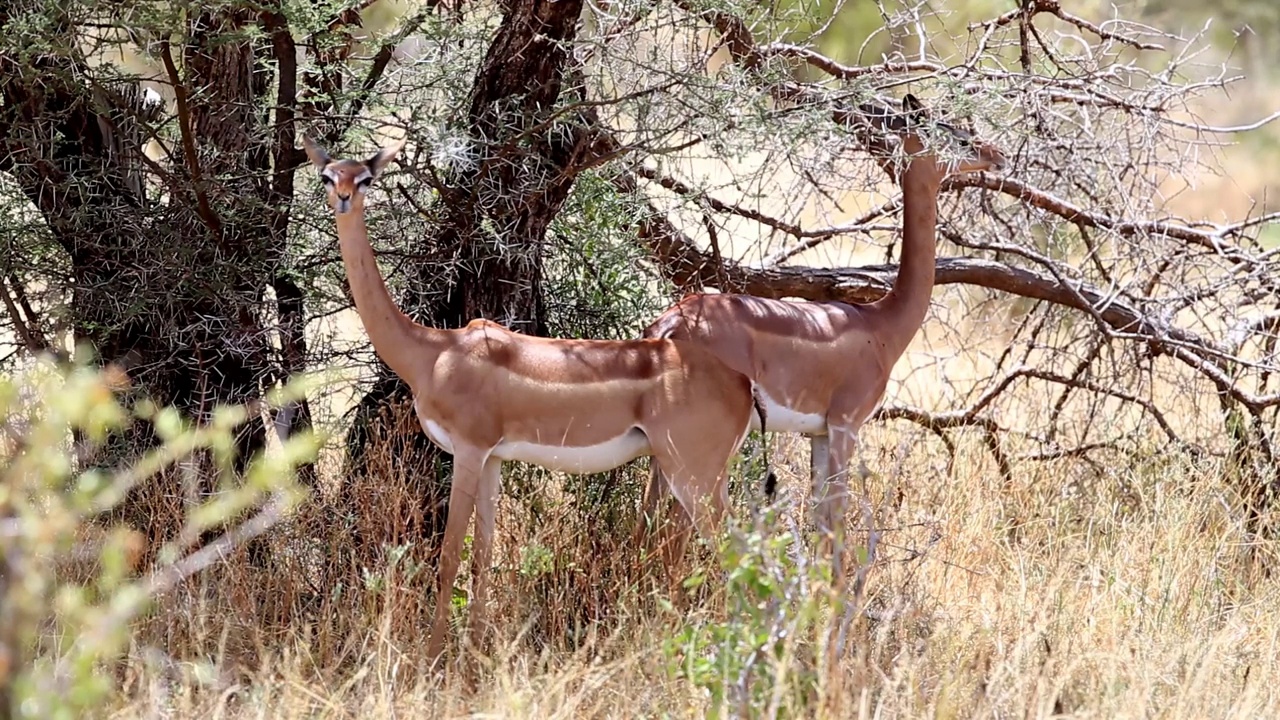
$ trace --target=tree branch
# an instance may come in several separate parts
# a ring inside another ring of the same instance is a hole
[[[1208,249],[1227,258],[1256,264],[1257,260],[1238,248],[1223,243],[1226,238],[1238,235],[1247,228],[1280,220],[1280,212],[1272,213],[1240,222],[1216,227],[1213,231],[1200,230],[1167,221],[1132,221],[1119,219],[1085,209],[1014,178],[984,173],[976,173],[960,176],[952,176],[943,182],[942,190],[951,190],[966,187],[974,187],[997,191],[1016,198],[1030,205],[1082,226],[1111,231],[1123,237],[1139,235],[1164,236]]]
[[[3,304],[9,316],[12,325],[18,338],[33,356],[49,349],[49,345],[37,327],[28,324],[11,296],[4,278],[0,276],[0,300]]]
[[[293,170],[305,160],[305,152],[297,147],[295,118],[296,114],[298,75],[296,46],[286,17],[281,10],[262,11],[261,22],[271,38],[278,77],[274,123],[274,132],[272,193],[278,202],[286,203],[292,198]],[[283,227],[287,227],[287,213],[283,218]]]
[[[770,43],[760,47],[756,52],[760,57],[769,57],[778,56],[798,59],[835,77],[843,79],[853,79],[875,75],[921,72],[940,73],[945,72],[947,68],[939,63],[928,61],[890,62],[865,66],[846,66],[811,49],[787,43]]]
[[[217,238],[222,237],[221,222],[211,206],[206,193],[195,143],[186,86],[181,80],[174,61],[169,40],[160,40],[159,46],[161,58],[170,82],[174,90],[178,114],[179,128],[186,161],[197,203],[199,215],[202,221]]]
[[[1108,31],[1088,21],[1062,9],[1060,0],[1030,0],[1027,4],[1029,8],[1017,8],[995,18],[970,25],[970,30],[982,27],[996,27],[1006,25],[1016,20],[1025,13],[1032,16],[1042,13],[1052,15],[1067,23],[1092,33],[1102,39],[1115,41],[1142,50],[1154,50],[1161,51],[1165,49],[1163,45],[1143,42],[1136,39]]]
[[[1012,472],[1011,465],[999,442],[1001,428],[992,420],[967,411],[955,412],[931,413],[918,408],[903,405],[897,406],[882,407],[869,418],[880,422],[899,419],[908,420],[940,435],[943,430],[966,427],[982,429],[984,441],[996,462],[1002,479],[1007,482],[1012,482]]]

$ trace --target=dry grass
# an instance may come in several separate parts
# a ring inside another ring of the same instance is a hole
[[[1223,472],[1211,460],[1195,464],[1157,449],[1102,473],[1068,461],[1020,467],[1012,483],[1000,481],[980,444],[963,442],[953,463],[935,441],[904,425],[869,429],[867,462],[880,471],[871,487],[886,534],[871,586],[869,617],[854,624],[852,651],[833,674],[819,676],[802,707],[788,699],[780,709],[785,716],[870,717],[1275,717],[1279,712],[1280,581],[1261,570],[1271,550],[1245,535]],[[434,582],[427,549],[413,545],[397,552],[381,542],[406,543],[418,506],[405,484],[382,478],[378,487],[357,488],[355,516],[367,530],[354,541],[322,496],[273,537],[268,566],[254,569],[242,554],[168,599],[140,628],[128,659],[117,671],[124,690],[106,714],[115,717],[705,717],[711,710],[705,691],[680,677],[662,645],[688,625],[724,621],[729,605],[716,579],[681,612],[668,609],[651,581],[658,576],[627,542],[639,489],[636,469],[594,486],[615,488],[602,502],[581,502],[550,474],[517,468],[507,482],[519,486],[500,513],[491,614],[495,620],[493,649],[472,673],[455,664],[443,679],[428,675],[423,659]],[[773,447],[790,503],[802,503],[807,452],[798,438],[781,438]],[[774,678],[810,667],[812,643],[804,636]],[[739,491],[738,518],[749,516],[752,492]],[[760,705],[750,715],[769,716]]]

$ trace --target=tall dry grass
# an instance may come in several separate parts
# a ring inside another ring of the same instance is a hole
[[[734,684],[735,678],[689,677],[690,649],[712,658],[716,645],[677,641],[691,627],[758,627],[724,592],[726,578],[705,548],[696,556],[709,581],[671,603],[656,568],[629,541],[642,470],[621,470],[585,489],[539,470],[512,468],[500,516],[494,572],[492,646],[480,656],[453,645],[454,662],[442,677],[428,673],[424,658],[434,580],[430,547],[409,542],[417,499],[405,496],[405,479],[380,478],[378,488],[355,488],[354,522],[383,529],[394,546],[335,520],[334,495],[321,495],[272,536],[270,559],[257,568],[241,553],[165,600],[138,629],[128,659],[117,671],[122,690],[104,716],[181,718],[512,717],[962,717],[1255,718],[1280,716],[1280,580],[1264,572],[1275,547],[1245,533],[1225,471],[1213,460],[1193,461],[1154,446],[1107,469],[1068,461],[1019,465],[1011,483],[1001,480],[980,442],[961,441],[952,459],[935,440],[904,424],[867,431],[866,461],[878,471],[869,484],[884,535],[869,591],[869,608],[851,627],[850,649],[833,673],[819,665],[821,633],[796,624],[780,661],[766,660],[764,692],[746,705],[712,707],[708,686]],[[798,438],[770,443],[785,491],[766,534],[783,535],[804,504],[807,451]],[[748,536],[759,486],[740,481],[745,462],[735,469],[736,519],[728,537]],[[785,602],[811,601],[822,584],[803,581],[777,590],[802,589]],[[478,658],[472,666],[455,662],[459,655]],[[467,563],[457,593],[465,595]]]

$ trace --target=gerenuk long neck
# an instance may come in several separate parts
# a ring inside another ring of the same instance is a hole
[[[937,199],[941,178],[933,155],[916,155],[909,164],[903,176],[903,239],[899,272],[889,293],[875,304],[879,316],[885,324],[883,340],[896,357],[903,353],[923,322],[928,310],[935,278]]]
[[[357,198],[348,212],[336,214],[340,249],[356,308],[376,353],[396,374],[412,385],[413,366],[431,360],[425,356],[431,352],[421,342],[431,330],[414,322],[400,310],[391,296],[377,266],[375,256],[368,239],[363,202]]]

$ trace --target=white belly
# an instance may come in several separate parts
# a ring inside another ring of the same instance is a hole
[[[447,453],[454,454],[453,444],[449,434],[437,423],[431,420],[424,419],[421,424],[425,432],[430,440]]]
[[[761,389],[759,393],[766,415],[766,428],[768,432],[794,432],[810,435],[824,435],[828,432],[824,414],[796,412],[779,403]],[[759,418],[753,411],[751,429],[759,430]]]
[[[529,463],[553,470],[578,474],[594,473],[607,471],[651,452],[649,440],[642,430],[634,428],[623,434],[600,444],[585,446],[546,445],[520,441],[512,442],[504,441],[494,448],[492,456],[505,461],[516,461]]]

